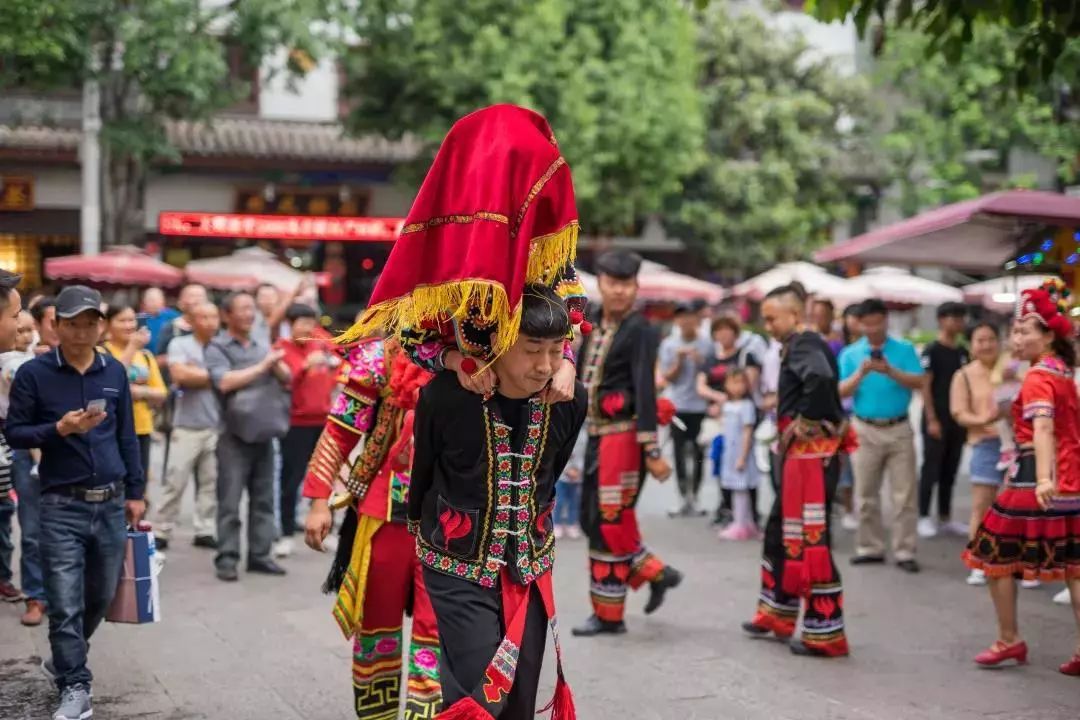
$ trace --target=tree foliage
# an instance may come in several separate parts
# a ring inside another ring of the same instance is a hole
[[[705,108],[706,163],[686,181],[684,192],[669,204],[672,233],[686,240],[712,260],[727,267],[752,267],[799,256],[827,241],[833,223],[848,216],[852,208],[850,180],[854,170],[873,175],[873,163],[862,163],[867,94],[862,80],[841,75],[828,60],[810,53],[800,36],[782,37],[754,13],[728,11],[725,3],[713,2],[706,10],[699,32],[698,50],[701,60],[700,90]]]
[[[864,34],[872,17],[876,17],[890,27],[915,30],[929,38],[924,50],[928,57],[938,55],[953,63],[958,62],[975,39],[992,28],[1005,29],[1016,42],[1013,52],[1015,61],[1005,79],[1007,83],[1024,88],[1040,80],[1046,80],[1054,74],[1070,40],[1080,36],[1080,9],[1074,0],[810,0],[806,4],[808,10],[821,20],[829,21],[853,17],[860,34]]]
[[[87,78],[96,78],[100,86],[104,177],[103,184],[103,232],[105,243],[125,243],[143,235],[143,203],[147,168],[151,163],[179,159],[166,137],[165,122],[171,118],[205,120],[250,92],[249,81],[230,74],[229,59],[256,72],[265,58],[282,47],[293,50],[289,71],[301,74],[314,59],[331,50],[336,36],[327,31],[342,17],[345,1],[331,0],[121,0],[6,0],[0,31],[0,88],[17,86],[35,89],[79,87]]]
[[[897,31],[890,34],[876,66],[877,83],[895,92],[881,144],[893,166],[901,191],[901,210],[909,215],[923,208],[978,196],[995,185],[1012,186],[1029,184],[1031,178],[1005,175],[1010,149],[1028,149],[1057,162],[1062,183],[1076,182],[1078,174],[1077,156],[1080,151],[1080,123],[1069,105],[1067,77],[1054,74],[1047,81],[1037,80],[1020,97],[1011,91],[1007,80],[1017,63],[1020,41],[1004,26],[988,26],[973,39],[960,63],[952,63],[942,56],[926,53],[932,41],[919,31]],[[1080,40],[1068,43],[1059,61],[1060,68],[1080,68]]]
[[[688,12],[681,3],[628,0],[583,3],[572,0],[536,0],[526,3],[503,0],[460,0],[450,3],[410,0],[366,0],[358,5],[358,31],[366,41],[350,60],[347,91],[357,104],[347,123],[353,132],[377,132],[394,138],[410,132],[434,148],[455,119],[475,109],[504,101],[530,107],[546,115],[572,168],[582,224],[589,232],[628,233],[643,215],[659,210],[665,197],[680,190],[680,179],[698,163],[701,133],[700,110],[695,89],[693,30]]]

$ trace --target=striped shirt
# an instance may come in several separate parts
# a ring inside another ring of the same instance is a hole
[[[8,498],[13,486],[12,471],[13,457],[12,452],[3,433],[0,433],[0,499]]]

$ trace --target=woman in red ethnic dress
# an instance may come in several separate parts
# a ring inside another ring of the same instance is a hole
[[[979,665],[994,666],[1011,659],[1025,664],[1028,650],[1018,630],[1016,578],[1066,582],[1070,590],[1073,610],[1080,629],[1080,413],[1073,374],[1076,361],[1071,324],[1060,304],[1064,290],[1050,281],[1041,288],[1023,293],[1012,332],[1013,345],[1020,358],[1032,362],[1020,392],[1011,409],[1019,456],[1007,475],[1006,486],[986,515],[963,557],[969,568],[985,570],[998,621],[998,640],[974,659]],[[1080,676],[1080,644],[1074,656],[1058,668],[1065,675]]]

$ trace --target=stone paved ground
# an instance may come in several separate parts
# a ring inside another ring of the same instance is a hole
[[[1022,592],[1023,629],[1032,647],[1032,663],[1025,668],[990,671],[973,668],[969,658],[993,639],[992,608],[985,590],[965,586],[958,558],[961,542],[942,538],[922,544],[923,574],[908,577],[892,567],[852,568],[846,564],[852,539],[845,533],[838,539],[853,657],[831,661],[796,659],[780,643],[744,639],[737,626],[752,610],[758,573],[756,544],[720,545],[702,520],[672,521],[663,516],[673,489],[654,485],[643,497],[644,528],[654,549],[688,574],[686,582],[659,613],[647,619],[641,613],[644,597],[631,599],[627,636],[594,640],[565,639],[565,653],[582,720],[720,719],[775,720],[918,720],[1007,718],[1011,720],[1073,720],[1080,717],[1080,680],[1059,676],[1055,667],[1071,653],[1077,637],[1069,609],[1049,602],[1055,587]],[[316,591],[328,559],[303,550],[287,562],[291,574],[285,580],[245,576],[239,584],[225,585],[213,579],[210,556],[180,543],[170,550],[162,581],[163,623],[142,627],[106,625],[94,639],[92,651],[97,718],[176,720],[259,718],[325,720],[350,718],[349,648],[328,614],[330,600]],[[19,627],[17,606],[0,605],[0,719],[46,718],[54,695],[36,667],[47,648],[46,630]],[[560,616],[565,629],[587,614],[584,544],[567,542],[561,548],[556,579]]]

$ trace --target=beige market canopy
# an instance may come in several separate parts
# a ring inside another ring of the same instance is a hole
[[[876,267],[868,270],[861,275],[851,278],[850,282],[862,291],[862,298],[877,298],[885,302],[908,305],[936,305],[947,302],[962,302],[964,298],[962,291],[949,285],[915,275],[901,268],[891,267]]]
[[[795,282],[799,283],[814,296],[831,300],[838,305],[843,306],[865,299],[864,290],[847,279],[832,275],[819,266],[808,262],[787,262],[779,265],[765,272],[736,285],[732,290],[733,296],[757,302],[763,300],[766,294],[775,288]]]
[[[273,253],[255,246],[239,249],[230,255],[217,258],[194,260],[187,263],[185,270],[188,280],[219,290],[252,290],[262,283],[269,283],[284,292],[293,292],[303,279],[305,274],[280,261]]]

